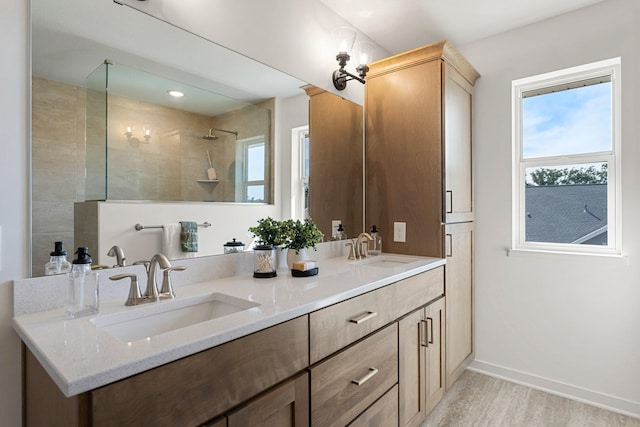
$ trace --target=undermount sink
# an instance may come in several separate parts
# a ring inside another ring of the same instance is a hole
[[[181,300],[153,303],[134,309],[108,315],[96,317],[90,320],[100,329],[120,340],[126,342],[130,342],[172,331],[260,306],[258,303],[221,293],[213,293],[197,297]]]
[[[405,265],[411,261],[402,261],[392,260],[380,259],[382,260],[373,261],[368,264],[369,266],[390,268],[399,267]]]
[[[400,267],[413,262],[418,258],[407,256],[388,254],[383,254],[376,256],[370,256],[362,260],[356,261],[355,263],[365,264],[369,267],[373,267],[390,268]]]

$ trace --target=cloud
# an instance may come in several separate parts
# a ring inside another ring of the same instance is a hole
[[[531,97],[523,99],[523,134],[524,154],[526,158],[604,151],[611,150],[612,139],[611,114],[611,83],[602,83],[589,86]]]

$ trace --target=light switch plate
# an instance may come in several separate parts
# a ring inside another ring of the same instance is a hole
[[[394,242],[406,242],[406,223],[404,222],[394,222]]]

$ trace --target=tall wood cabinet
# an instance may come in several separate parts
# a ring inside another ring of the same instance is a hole
[[[447,257],[445,284],[446,306],[446,379],[445,384],[450,387],[473,358],[473,240],[470,232],[461,233],[461,227],[473,227],[472,143],[471,135],[473,86],[479,74],[449,42],[442,41],[371,63],[365,88],[365,153],[366,161],[365,216],[367,225],[375,224],[380,228],[387,252],[440,257]],[[406,242],[393,242],[394,222],[404,222],[406,226]],[[465,244],[463,251],[454,246]],[[448,256],[453,246],[455,256]]]

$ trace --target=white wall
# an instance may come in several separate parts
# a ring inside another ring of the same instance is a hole
[[[476,359],[472,366],[477,369],[640,416],[640,224],[638,214],[640,207],[638,133],[637,102],[640,88],[637,83],[640,63],[636,53],[640,24],[640,6],[636,0],[611,0],[575,12],[460,47],[461,51],[483,76],[476,83],[474,113],[474,131],[476,230]],[[623,250],[628,259],[528,254],[507,256],[511,235],[511,80],[617,56],[622,56]]]
[[[12,306],[12,279],[26,276],[28,268],[28,231],[29,221],[27,163],[27,122],[29,77],[27,52],[28,34],[28,2],[21,0],[4,0],[0,17],[0,26],[2,67],[0,67],[0,81],[2,81],[2,95],[0,101],[0,196],[2,207],[0,211],[0,413],[0,426],[19,426],[21,418],[21,393],[20,348],[19,341],[11,326]]]

